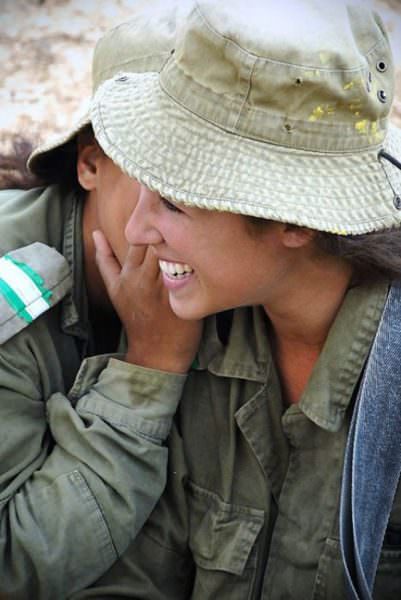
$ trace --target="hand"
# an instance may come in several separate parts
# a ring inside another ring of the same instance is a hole
[[[186,321],[178,318],[173,312],[169,304],[167,291],[163,283],[157,259],[152,248],[143,246],[130,246],[124,264],[120,265],[103,233],[99,230],[92,233],[96,250],[96,261],[111,301],[122,323],[127,335],[128,345],[126,360],[131,363],[150,368],[179,373],[187,373],[196,355],[203,327],[203,321]]]

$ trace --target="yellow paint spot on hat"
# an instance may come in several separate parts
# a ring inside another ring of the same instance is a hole
[[[362,119],[364,120],[360,120],[355,123],[355,128],[359,133],[364,134],[368,134],[369,128],[369,121],[366,119]]]
[[[378,143],[382,141],[385,135],[384,131],[378,128],[378,124],[377,121],[373,121],[371,125],[371,129],[369,139],[370,143]]]
[[[320,119],[324,116],[325,112],[325,111],[323,107],[319,105],[320,106],[315,107],[315,108],[310,115],[308,120],[312,122],[316,121]]]
[[[325,116],[325,115],[330,116],[332,116],[335,112],[335,108],[334,106],[326,105],[327,106],[318,105],[318,106],[314,108],[308,119],[311,123],[312,122],[319,120]]]
[[[353,80],[349,82],[343,86],[344,91],[345,90],[348,90],[352,88],[355,84],[355,81]]]

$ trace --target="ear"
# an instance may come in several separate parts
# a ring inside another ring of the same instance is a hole
[[[285,247],[290,248],[300,248],[308,245],[313,242],[316,236],[316,231],[308,228],[289,224],[285,224],[283,228],[281,233],[282,237],[282,241]]]
[[[97,186],[98,165],[100,160],[103,156],[103,152],[94,138],[90,141],[78,139],[77,175],[80,185],[87,191],[94,190]]]

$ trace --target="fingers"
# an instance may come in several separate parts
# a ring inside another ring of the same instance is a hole
[[[92,235],[96,251],[100,255],[108,255],[112,254],[111,248],[106,238],[101,230],[93,230]]]
[[[147,249],[144,261],[144,265],[147,273],[149,277],[153,279],[157,279],[160,275],[159,261],[155,253],[153,248],[148,246]]]
[[[128,269],[135,269],[143,264],[146,253],[147,247],[145,246],[139,246],[129,245],[127,254],[124,266]]]
[[[108,290],[110,290],[120,275],[121,267],[114,255],[112,250],[107,240],[104,235],[100,230],[96,230],[92,234],[96,251],[96,262],[100,273]]]
[[[128,275],[134,271],[140,271],[148,279],[153,280],[157,279],[160,273],[158,260],[152,248],[148,246],[136,246],[130,245],[123,267],[124,274]]]

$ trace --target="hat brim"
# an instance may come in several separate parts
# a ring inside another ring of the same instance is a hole
[[[27,164],[28,169],[37,176],[47,178],[55,169],[63,164],[63,157],[69,145],[75,138],[82,129],[91,123],[88,108],[85,113],[79,118],[75,122],[71,129],[64,133],[55,135],[45,143],[37,147],[31,154],[28,159]]]
[[[377,157],[381,146],[401,158],[401,131],[390,125],[385,142],[361,151],[344,153],[323,153],[297,150],[251,139],[224,130],[192,113],[171,99],[161,88],[158,73],[135,74],[126,72],[102,84],[92,102],[90,115],[96,138],[105,152],[123,171],[169,199],[185,204],[207,209],[239,213],[289,223],[344,235],[357,234],[401,226],[401,212],[394,203],[395,189],[401,192],[401,172],[394,167],[390,183],[388,172]]]

